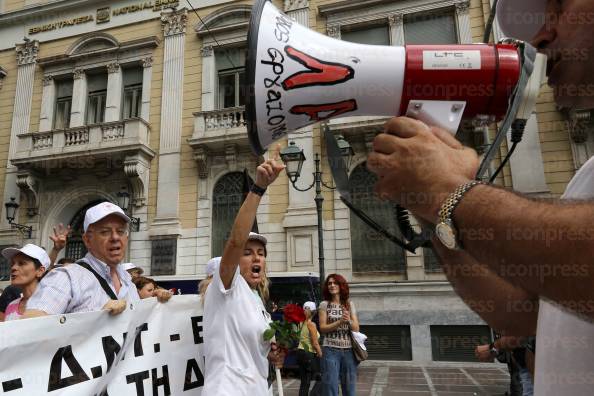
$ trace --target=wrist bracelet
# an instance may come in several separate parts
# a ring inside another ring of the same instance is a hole
[[[252,184],[250,188],[250,192],[260,196],[263,196],[267,189],[259,186],[254,183],[255,184]]]

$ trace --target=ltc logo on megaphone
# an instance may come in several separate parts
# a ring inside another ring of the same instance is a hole
[[[429,123],[455,131],[462,117],[480,114],[502,117],[507,110],[509,97],[518,81],[520,70],[520,61],[517,48],[512,45],[421,45],[402,47],[361,45],[330,38],[301,26],[279,11],[267,0],[257,0],[253,8],[248,36],[247,80],[251,89],[246,101],[248,132],[253,151],[260,155],[274,142],[288,133],[316,122],[342,116],[395,116],[401,114],[409,114]],[[418,110],[424,106],[432,111],[410,113],[411,104]]]

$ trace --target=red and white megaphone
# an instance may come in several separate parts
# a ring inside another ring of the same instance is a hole
[[[247,79],[250,90],[246,106],[249,137],[253,151],[260,155],[274,142],[288,133],[316,122],[343,116],[388,116],[407,115],[455,133],[462,119],[483,115],[494,121],[503,119],[510,106],[510,101],[521,79],[523,59],[516,43],[492,45],[481,44],[459,45],[409,45],[404,47],[360,45],[331,38],[303,27],[278,10],[269,0],[257,0],[253,8],[248,39]],[[530,94],[523,93],[529,103],[525,107],[528,114],[532,112],[543,75],[542,63],[526,85],[532,89]]]

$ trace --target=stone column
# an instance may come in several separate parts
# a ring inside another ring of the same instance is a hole
[[[404,30],[403,25],[403,14],[393,14],[388,17],[389,26],[390,34],[390,44],[393,46],[404,46],[405,42]]]
[[[157,199],[157,211],[152,229],[153,235],[181,235],[181,227],[179,219],[179,186],[180,180],[181,146],[183,98],[184,55],[187,15],[187,9],[163,13],[161,18],[164,35],[164,48],[161,121],[158,174]]]
[[[42,96],[39,129],[40,132],[49,131],[53,128],[54,108],[55,103],[56,99],[56,85],[54,80],[51,75],[46,75],[43,79],[43,91]]]
[[[123,85],[122,71],[120,65],[116,62],[107,65],[108,74],[106,99],[105,122],[119,121],[121,118],[122,92],[122,83]]]
[[[29,132],[32,100],[36,65],[39,49],[39,41],[28,41],[16,46],[17,66],[17,79],[12,117],[9,151],[2,206],[2,216],[1,220],[2,230],[11,228],[6,219],[6,211],[4,203],[9,201],[11,197],[15,197],[18,203],[20,200],[19,190],[16,183],[16,173],[17,169],[12,165],[10,161],[14,156],[17,150],[18,140],[18,135]]]
[[[85,118],[88,92],[87,91],[87,79],[84,70],[80,69],[75,69],[73,75],[73,87],[71,111],[70,126],[71,128],[78,127],[85,125]]]
[[[469,0],[464,0],[456,3],[455,2],[459,41],[462,44],[469,44],[473,42],[471,26],[470,18],[469,14],[470,2]]]
[[[317,218],[315,202],[315,192],[313,188],[306,192],[300,192],[296,190],[289,184],[288,186],[289,204],[283,223],[287,237],[287,248],[288,270],[298,270],[307,271],[312,269],[317,270],[318,260],[317,239]],[[297,183],[301,187],[309,185],[313,180],[314,165],[313,132],[313,127],[309,126],[288,134],[288,141],[293,142],[303,150],[306,160],[303,165],[301,176]],[[309,0],[284,0],[284,12],[302,26],[309,27]]]
[[[306,27],[309,27],[309,0],[284,0],[284,10],[287,15],[293,19],[298,23]]]
[[[510,159],[509,163],[512,175],[513,189],[516,191],[528,194],[546,194],[550,193],[546,180],[537,118],[536,114],[532,114],[526,125],[522,141],[517,147],[515,152]],[[507,137],[508,147],[511,147],[511,133],[507,133]]]
[[[140,114],[141,118],[148,122],[150,117],[150,104],[151,94],[152,72],[152,66],[153,60],[152,56],[148,56],[142,60],[143,69],[142,92],[141,110]]]
[[[216,84],[217,77],[216,66],[216,62],[212,45],[206,45],[201,49],[202,63],[202,111],[206,111],[215,110],[216,102]]]

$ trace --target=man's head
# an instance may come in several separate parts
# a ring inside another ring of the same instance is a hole
[[[549,84],[554,88],[556,101],[559,106],[583,109],[594,107],[594,19],[594,2],[590,0],[499,0],[497,14],[499,24],[504,35],[530,42],[548,57],[547,73],[549,78]]]
[[[118,206],[107,202],[103,202],[87,210],[84,222],[84,229],[83,240],[89,252],[98,259],[111,266],[115,266],[123,260],[127,248],[129,231],[128,224],[130,220]]]

